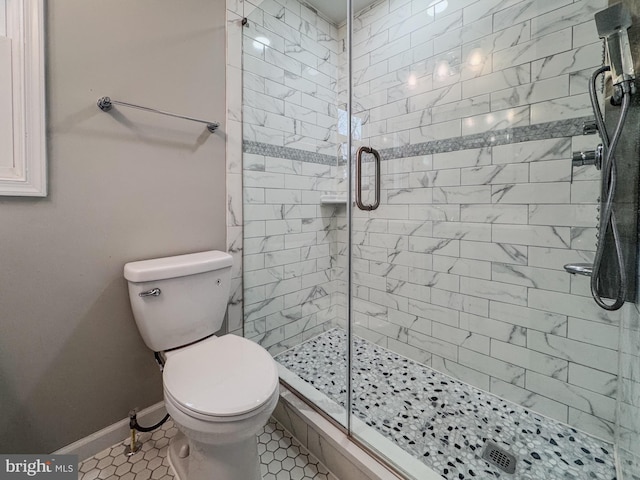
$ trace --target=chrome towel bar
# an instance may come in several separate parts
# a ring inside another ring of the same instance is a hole
[[[147,107],[114,100],[107,96],[98,98],[97,105],[102,111],[107,112],[111,110],[114,104],[159,114],[201,123],[206,124],[208,130],[212,133],[216,131],[220,124],[217,122],[212,122],[172,113]]]

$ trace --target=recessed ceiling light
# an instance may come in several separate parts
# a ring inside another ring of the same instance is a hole
[[[427,13],[431,16],[434,16],[443,12],[448,8],[448,1],[446,0],[434,0],[429,4]]]
[[[256,37],[253,42],[253,46],[258,50],[262,51],[263,50],[265,46],[269,46],[270,45],[270,41],[267,37],[259,36],[261,37]]]
[[[483,64],[484,62],[484,57],[481,49],[480,48],[476,48],[471,51],[468,58],[468,64],[473,67],[477,67]]]

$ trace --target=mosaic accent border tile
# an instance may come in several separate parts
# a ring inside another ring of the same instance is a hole
[[[387,160],[410,157],[427,154],[440,153],[525,142],[530,141],[577,136],[582,135],[582,123],[595,121],[592,117],[582,117],[549,122],[526,126],[515,127],[446,139],[420,143],[380,150],[381,160]]]
[[[354,414],[364,422],[433,469],[445,479],[484,478],[513,478],[517,480],[574,480],[593,479],[612,480],[616,478],[613,448],[610,444],[473,387],[355,336],[354,345]],[[346,381],[341,372],[346,372],[346,333],[340,329],[332,329],[275,357],[279,363],[340,405],[345,406]],[[516,472],[512,477],[483,460],[481,454],[488,439],[517,457]]]
[[[390,148],[380,150],[381,160],[389,160],[436,153],[443,153],[470,149],[496,146],[530,141],[579,136],[583,134],[582,127],[584,123],[593,121],[593,117],[581,117],[571,119],[542,123],[533,125],[495,130],[481,133]],[[326,165],[337,165],[336,157],[329,155],[288,147],[282,147],[261,142],[244,140],[242,150],[246,153]]]
[[[261,155],[278,158],[327,165],[336,165],[336,157],[331,155],[323,154],[305,150],[288,147],[283,147],[255,141],[243,140],[243,152],[253,154]]]

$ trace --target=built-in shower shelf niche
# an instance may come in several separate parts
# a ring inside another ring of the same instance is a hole
[[[343,193],[343,194],[338,193],[336,194],[324,194],[320,196],[320,205],[332,205],[336,206],[345,205],[346,207],[347,199],[347,195]]]

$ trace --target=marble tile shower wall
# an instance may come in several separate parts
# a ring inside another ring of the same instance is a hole
[[[245,2],[252,11],[246,15],[248,22],[244,29],[243,56],[243,123],[244,127],[243,138],[246,142],[257,142],[278,147],[285,147],[320,153],[335,157],[337,153],[337,99],[336,90],[338,67],[338,54],[343,50],[343,42],[338,40],[338,29],[296,0],[265,0],[254,5]]]
[[[336,190],[338,140],[337,125],[337,98],[338,54],[343,47],[335,27],[296,0],[267,0],[253,4],[245,1],[245,14],[249,23],[243,28],[243,86],[244,280],[244,335],[255,340],[275,354],[331,327],[336,314],[330,298],[335,284],[332,279],[331,247],[337,244],[334,230],[335,222],[333,209],[321,206],[320,194]]]
[[[233,256],[232,278],[227,313],[227,332],[243,336],[243,284],[242,279],[243,269],[242,166],[242,23],[244,11],[243,0],[226,0],[226,41],[227,45],[226,54],[226,115],[224,129],[226,140],[226,242],[227,251]]]
[[[567,276],[562,267],[564,263],[590,261],[595,247],[596,204],[599,173],[592,167],[576,169],[571,183],[571,149],[593,148],[599,139],[560,132],[553,122],[592,116],[586,87],[588,74],[602,62],[602,46],[596,34],[592,13],[606,6],[606,0],[444,1],[436,5],[420,0],[387,0],[358,13],[354,23],[355,116],[362,122],[362,142],[382,150],[382,206],[373,213],[358,212],[354,220],[355,332],[361,336],[481,388],[612,441],[615,401],[619,315],[600,310],[590,298],[587,279]],[[509,131],[547,123],[547,137],[509,143]],[[431,154],[428,143],[451,139],[447,151]],[[488,133],[486,143],[474,149],[464,141]],[[345,249],[345,234],[338,229],[338,252]],[[424,155],[404,154],[417,145],[424,145]],[[492,145],[492,133],[508,140]]]

